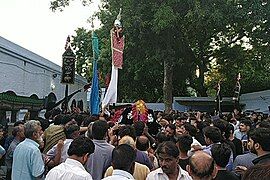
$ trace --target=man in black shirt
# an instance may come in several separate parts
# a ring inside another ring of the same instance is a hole
[[[257,158],[252,161],[254,163],[252,164],[270,163],[270,129],[268,128],[255,128],[249,135],[249,139],[250,151],[258,155],[258,158]]]
[[[220,143],[218,144],[214,144],[211,149],[212,156],[214,159],[216,163],[218,172],[216,177],[213,179],[218,180],[238,180],[238,177],[234,174],[233,173],[226,170],[226,165],[228,164],[231,154],[231,149],[229,145],[225,143]]]

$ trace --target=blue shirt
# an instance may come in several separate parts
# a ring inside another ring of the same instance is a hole
[[[44,163],[42,157],[42,155],[39,149],[39,144],[36,142],[30,139],[27,138],[17,146],[14,152],[13,158],[12,171],[12,179],[15,180],[33,180],[37,177],[41,176],[43,174],[44,170]]]
[[[244,140],[248,140],[247,137],[247,133],[245,132],[241,132],[239,129],[235,130],[234,135],[234,137],[235,137],[241,140],[241,141]]]

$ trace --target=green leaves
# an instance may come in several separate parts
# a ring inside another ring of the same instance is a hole
[[[101,51],[99,63],[100,74],[102,78],[110,71],[111,63],[110,37],[109,33],[120,7],[122,8],[122,21],[124,28],[125,44],[123,69],[119,71],[119,101],[133,101],[140,99],[153,102],[162,99],[163,91],[164,61],[171,63],[173,73],[172,90],[173,96],[186,96],[195,89],[199,96],[213,95],[214,87],[218,81],[222,81],[221,89],[223,96],[232,96],[236,75],[240,72],[242,76],[242,92],[250,92],[270,88],[270,50],[269,46],[270,36],[270,3],[266,1],[214,0],[146,0],[102,0],[101,9],[97,14],[103,25],[97,32],[100,40]],[[74,38],[78,60],[77,65],[77,72],[81,75],[86,67],[89,72],[91,66],[87,65],[92,56],[90,31],[77,29],[77,34]],[[57,0],[53,7],[66,7],[70,1],[64,0]],[[196,68],[200,73],[196,75]]]
[[[154,25],[153,29],[158,33],[162,31],[165,31],[174,27],[174,23],[175,24],[177,19],[177,15],[173,10],[173,8],[166,4],[162,4],[164,5],[159,6],[157,10],[154,15]]]

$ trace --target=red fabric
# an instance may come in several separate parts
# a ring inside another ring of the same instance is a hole
[[[117,37],[115,33],[113,31],[112,36],[112,55],[113,65],[118,68],[122,69],[123,62],[123,58],[124,42],[124,37],[118,38]]]

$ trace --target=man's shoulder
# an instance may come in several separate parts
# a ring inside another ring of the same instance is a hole
[[[245,161],[250,159],[254,159],[257,158],[257,155],[252,153],[245,153],[247,154],[243,154],[236,156],[235,161],[240,161],[244,160]]]
[[[100,149],[113,150],[115,147],[109,143],[106,143],[108,142],[101,140],[103,141],[99,140],[93,140],[94,144],[95,144],[95,148]]]
[[[146,174],[150,173],[150,169],[145,165],[137,162],[135,162],[135,170],[133,171],[137,171],[139,173],[148,173]]]
[[[224,180],[222,179],[227,180],[227,179],[234,180],[238,180],[238,177],[233,173],[226,170],[219,170],[215,179],[218,180]]]
[[[50,170],[47,176],[51,176],[52,177],[57,176],[55,175],[59,173],[62,174],[62,175],[65,174],[67,175],[67,174],[75,176],[79,178],[79,177],[83,178],[87,178],[87,179],[91,178],[92,180],[92,177],[87,171],[82,169],[79,167],[74,166],[72,167],[72,171],[71,171],[65,167],[70,166],[68,165],[64,162],[65,163],[62,163],[55,167]]]
[[[161,168],[157,168],[157,169],[152,171],[148,174],[147,178],[154,177],[159,174],[163,174],[163,172]]]

